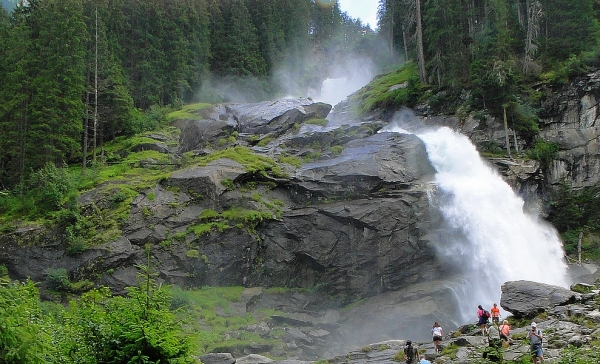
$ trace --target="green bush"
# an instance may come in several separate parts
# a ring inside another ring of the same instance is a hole
[[[221,184],[229,191],[234,190],[235,188],[234,181],[228,178],[224,178],[226,179],[221,180]]]
[[[561,357],[555,362],[558,364],[596,364],[600,362],[600,351],[593,347],[589,348],[582,348],[568,347],[561,352]]]
[[[543,170],[548,170],[552,162],[556,157],[558,153],[559,149],[558,143],[549,142],[539,139],[536,142],[535,147],[527,152],[527,156],[532,159],[540,161],[541,166]]]
[[[28,280],[24,283],[12,282],[5,279],[0,279],[0,362],[7,364],[19,364],[24,363],[39,364],[51,362],[55,362],[54,351],[49,333],[56,332],[57,328],[52,326],[51,322],[45,320],[46,316],[42,315],[39,299],[39,294],[34,283]]]
[[[69,292],[71,289],[71,283],[66,269],[62,268],[55,269],[53,268],[48,268],[45,272],[46,279],[49,283],[52,289],[61,292]]]
[[[199,251],[196,249],[190,249],[192,250],[188,250],[185,255],[189,258],[199,258],[200,256]]]

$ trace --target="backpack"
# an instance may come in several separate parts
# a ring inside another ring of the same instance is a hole
[[[407,362],[416,362],[419,360],[418,356],[418,352],[416,348],[412,346],[408,346],[404,348],[404,352],[407,357]]]
[[[491,315],[490,315],[489,311],[485,310],[483,310],[483,314],[482,316],[487,319],[490,318]]]

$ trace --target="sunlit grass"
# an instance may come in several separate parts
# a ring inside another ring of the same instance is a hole
[[[175,120],[191,119],[194,120],[201,120],[202,116],[197,112],[211,105],[207,103],[196,103],[194,104],[190,104],[186,105],[180,110],[172,112],[166,115],[167,120],[171,122]]]

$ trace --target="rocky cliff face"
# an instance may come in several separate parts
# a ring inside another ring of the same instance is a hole
[[[381,292],[400,289],[432,277],[438,267],[427,234],[432,219],[426,192],[434,171],[428,161],[424,145],[414,136],[388,133],[374,134],[385,122],[379,114],[359,119],[338,116],[339,125],[331,127],[313,124],[309,120],[324,119],[331,107],[302,98],[254,104],[219,105],[202,111],[202,120],[180,120],[176,123],[182,131],[176,153],[184,166],[134,198],[128,219],[123,222],[121,237],[109,243],[91,248],[76,256],[67,256],[59,241],[52,241],[52,234],[33,229],[5,236],[0,260],[15,279],[28,277],[41,281],[47,268],[66,268],[73,279],[90,278],[100,285],[108,285],[119,291],[135,282],[136,264],[144,264],[144,245],[152,245],[151,253],[159,263],[160,279],[188,287],[211,285],[278,286],[316,288],[333,295],[344,295],[347,299],[371,296]],[[92,214],[102,208],[105,195],[99,193],[100,187],[82,195],[80,202],[84,213]],[[42,244],[19,245],[18,241],[31,241],[35,235]],[[285,160],[305,161],[293,166]]]
[[[502,158],[490,158],[490,160],[504,176],[508,183],[526,199],[533,200],[537,197],[545,195],[548,190],[555,187],[563,181],[568,182],[574,189],[592,186],[600,182],[600,129],[599,124],[600,112],[599,108],[600,92],[600,71],[597,71],[577,78],[569,84],[556,88],[541,85],[538,90],[542,96],[539,125],[541,130],[538,137],[545,141],[555,143],[559,146],[558,156],[552,162],[547,170],[543,171],[539,162],[517,158],[510,159]],[[468,136],[477,145],[483,149],[484,144],[491,142],[506,149],[506,138],[503,121],[488,117],[483,123],[470,116],[464,120],[454,116],[432,115],[425,106],[416,110],[426,124],[443,125],[453,128]],[[513,131],[509,129],[509,140],[512,150],[522,151],[525,147],[525,141],[518,138]]]

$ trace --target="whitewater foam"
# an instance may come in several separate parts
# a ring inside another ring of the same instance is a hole
[[[414,133],[425,143],[430,161],[436,170],[435,189],[430,195],[430,201],[444,216],[444,226],[440,227],[436,249],[440,258],[453,266],[464,275],[471,278],[465,280],[459,304],[464,321],[472,321],[478,304],[488,307],[494,302],[499,302],[501,293],[500,287],[504,282],[514,280],[528,280],[567,287],[567,270],[562,243],[555,229],[543,220],[524,211],[524,202],[489,164],[481,158],[475,147],[467,137],[448,128],[443,127],[435,129],[418,130]],[[392,126],[385,131],[409,133],[404,127]]]

